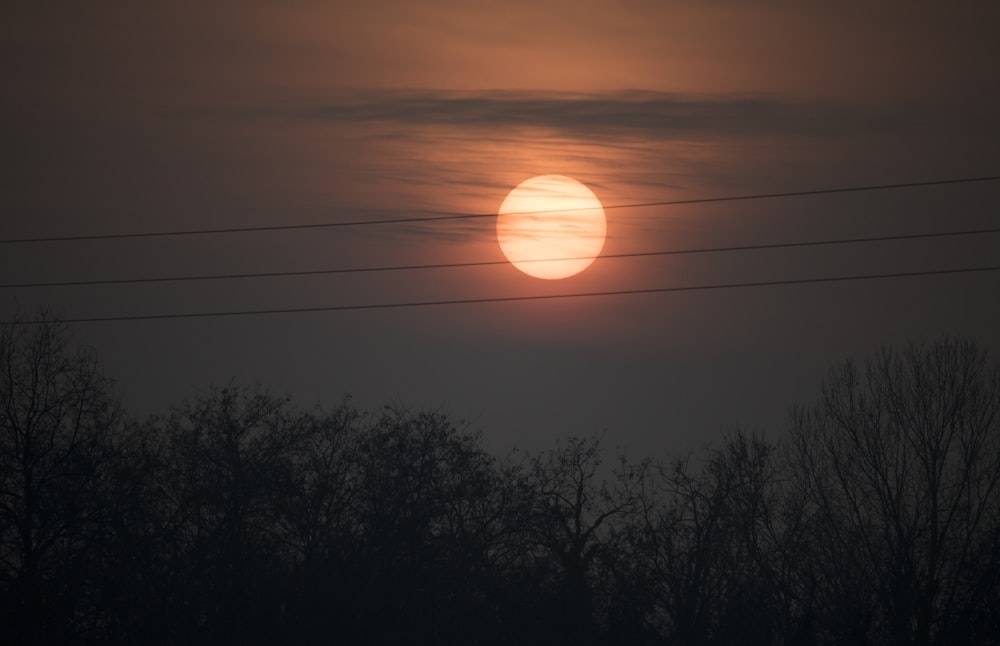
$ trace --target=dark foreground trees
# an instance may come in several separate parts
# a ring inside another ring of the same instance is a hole
[[[949,342],[882,352],[861,368],[848,363],[832,371],[815,405],[794,410],[791,431],[778,443],[739,430],[700,454],[668,461],[612,459],[601,436],[569,438],[537,456],[497,458],[484,451],[477,436],[442,414],[389,409],[366,415],[346,402],[329,410],[300,411],[286,398],[238,385],[208,389],[159,419],[128,421],[91,352],[74,350],[64,326],[47,321],[0,330],[0,632],[8,643],[600,644],[895,644],[996,643],[1000,600],[1000,378],[996,363],[971,343]]]
[[[794,411],[790,447],[796,494],[803,500],[810,574],[811,611],[829,635],[891,644],[980,643],[1000,637],[997,557],[1000,532],[1000,371],[970,342],[945,342],[929,346],[912,345],[900,353],[885,349],[861,368],[849,362],[831,373],[815,406]]]
[[[102,588],[108,580],[110,502],[118,490],[118,457],[124,437],[121,410],[108,379],[101,374],[92,351],[69,349],[67,327],[52,320],[43,320],[38,324],[0,328],[0,610],[6,634],[27,642],[69,641],[101,629]]]
[[[722,446],[708,451],[700,468],[693,467],[689,459],[680,459],[663,466],[648,480],[642,515],[632,530],[634,557],[647,589],[648,619],[657,634],[684,644],[736,644],[779,643],[784,635],[782,597],[778,573],[771,571],[780,560],[781,539],[776,496],[779,473],[773,447],[757,436],[738,431],[726,438]]]

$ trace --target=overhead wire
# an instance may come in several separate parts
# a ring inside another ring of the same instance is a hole
[[[87,317],[60,319],[67,324],[152,320],[208,318],[351,311],[515,302],[557,300],[593,297],[600,297],[749,288],[888,279],[979,273],[1000,271],[1000,265],[988,266],[841,276],[726,283],[702,285],[665,287],[521,296],[490,297],[438,300],[285,308],[246,310],[231,310],[208,312],[163,313],[159,314]],[[41,321],[2,321],[0,325],[34,324]]]
[[[495,217],[496,213],[461,213],[431,216],[391,218],[376,220],[360,220],[274,225],[144,232],[134,232],[10,238],[0,239],[0,244],[67,242],[222,234],[352,227],[398,224],[414,224],[487,218]],[[863,192],[1000,181],[1000,175],[984,176],[873,185],[861,185],[845,187],[713,197],[684,199],[623,204],[604,206],[604,210],[730,202]],[[519,212],[515,214],[538,214],[582,210],[577,208]]]
[[[402,271],[480,267],[510,264],[507,260],[458,262],[307,270],[175,276],[16,283],[0,284],[0,289],[70,287],[200,281],[235,279],[250,279]],[[601,259],[629,258],[765,250],[805,247],[826,246],[977,235],[1000,233],[1000,227],[969,230],[962,230],[803,241],[667,250],[605,254],[600,255]],[[570,257],[518,260],[519,263],[546,262],[587,259],[591,257]]]
[[[221,317],[386,309],[547,300],[778,286],[991,272],[1000,270],[1000,265],[990,266],[776,280],[539,295],[493,297],[264,309],[85,317],[66,319],[66,323],[83,323]],[[384,224],[415,223],[495,217],[491,214],[455,214],[427,217],[415,217],[374,220],[216,229],[0,239],[0,244],[135,238],[323,228]],[[349,268],[305,271],[163,277],[39,283],[5,284],[1,288],[70,286],[243,278],[448,268],[506,264],[506,260],[472,262]],[[1000,175],[942,180],[834,188],[614,205],[603,208],[614,209],[765,199],[896,189],[1000,180]],[[736,251],[874,242],[996,233],[998,228],[893,235],[705,248],[609,254],[602,257],[614,258]],[[3,321],[2,325],[26,324],[32,321]],[[525,212],[532,213],[549,213],[575,209]]]

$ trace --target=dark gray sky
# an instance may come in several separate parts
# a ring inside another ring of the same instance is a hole
[[[534,175],[556,173],[584,181],[606,205],[992,175],[1000,172],[997,11],[992,3],[849,2],[826,6],[796,2],[718,3],[599,1],[334,3],[309,1],[152,2],[16,3],[0,12],[0,138],[4,150],[0,208],[3,238],[259,226],[495,212],[511,187]],[[1000,273],[880,281],[351,312],[79,324],[79,340],[94,345],[132,406],[156,412],[208,385],[236,378],[289,392],[302,404],[333,403],[349,392],[361,406],[401,405],[442,408],[472,420],[495,448],[548,446],[557,437],[608,429],[609,440],[641,453],[686,451],[738,424],[780,432],[789,405],[810,399],[831,362],[864,356],[882,344],[965,335],[1000,348]],[[557,282],[530,278],[509,265],[297,278],[2,290],[4,318],[45,306],[69,318],[325,306],[637,289],[992,265],[1000,256],[997,234],[916,241],[627,259],[599,258],[585,273]],[[207,236],[1,245],[0,277],[8,283],[503,260],[490,217],[449,222]],[[1000,223],[1000,181],[919,189],[608,211],[608,254],[997,227]]]

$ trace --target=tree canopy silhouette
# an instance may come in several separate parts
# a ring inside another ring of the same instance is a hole
[[[477,434],[440,412],[389,408],[367,414],[345,400],[329,409],[301,410],[287,397],[235,383],[202,391],[165,414],[140,421],[128,417],[90,348],[74,348],[66,326],[46,318],[0,329],[0,629],[13,643],[174,643],[509,644],[991,644],[1000,632],[1000,367],[971,341],[950,341],[883,350],[864,363],[834,367],[813,404],[792,409],[788,432],[773,439],[738,429],[697,455],[612,460],[604,435],[573,436],[536,455],[491,456]]]
[[[911,345],[901,352],[884,349],[862,367],[849,362],[832,371],[815,406],[794,410],[790,441],[798,495],[808,504],[811,560],[824,575],[815,577],[814,593],[833,631],[852,624],[851,631],[875,642],[900,644],[969,643],[997,634],[997,540],[1000,527],[1000,371],[973,342],[947,341],[928,346]]]

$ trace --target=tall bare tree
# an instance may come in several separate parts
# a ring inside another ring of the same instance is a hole
[[[683,644],[738,643],[776,643],[781,631],[777,620],[781,603],[775,560],[786,538],[777,513],[779,468],[774,453],[774,446],[753,434],[738,431],[726,437],[720,447],[709,450],[700,464],[685,458],[661,466],[645,486],[641,510],[631,536],[641,577],[645,580],[646,622],[662,637]]]
[[[269,640],[269,631],[277,630],[281,620],[282,591],[274,583],[283,567],[284,535],[276,521],[278,513],[277,485],[283,481],[286,465],[301,449],[309,428],[303,416],[292,407],[288,398],[274,396],[264,390],[234,384],[221,388],[215,387],[178,407],[171,416],[150,430],[161,434],[160,466],[157,501],[164,519],[164,537],[170,556],[171,591],[163,603],[171,604],[179,640],[216,642],[222,639],[237,639],[247,644]]]
[[[794,410],[791,440],[798,492],[808,506],[812,576],[817,607],[824,608],[833,633],[847,621],[853,624],[842,638],[896,644],[985,643],[991,623],[996,628],[998,577],[996,543],[1000,526],[1000,367],[970,341],[945,341],[929,345],[912,344],[900,352],[885,348],[863,367],[849,362],[832,371],[815,406]]]
[[[78,613],[83,582],[78,570],[86,565],[85,538],[93,525],[99,522],[105,510],[105,498],[110,492],[112,436],[123,417],[110,380],[102,375],[93,352],[86,347],[71,348],[67,326],[43,316],[36,320],[0,327],[0,587],[5,598],[1,604],[15,628],[13,637],[27,642],[70,639],[68,617]]]
[[[599,435],[584,437],[570,437],[566,443],[536,457],[530,463],[527,480],[533,500],[529,526],[530,541],[549,567],[553,586],[557,628],[570,643],[593,643],[596,639],[596,619],[607,604],[596,596],[604,589],[609,568],[605,567],[616,555],[619,536],[616,526],[638,508],[640,491],[647,466],[645,462],[630,464],[621,455],[615,468],[603,469],[604,452]]]

